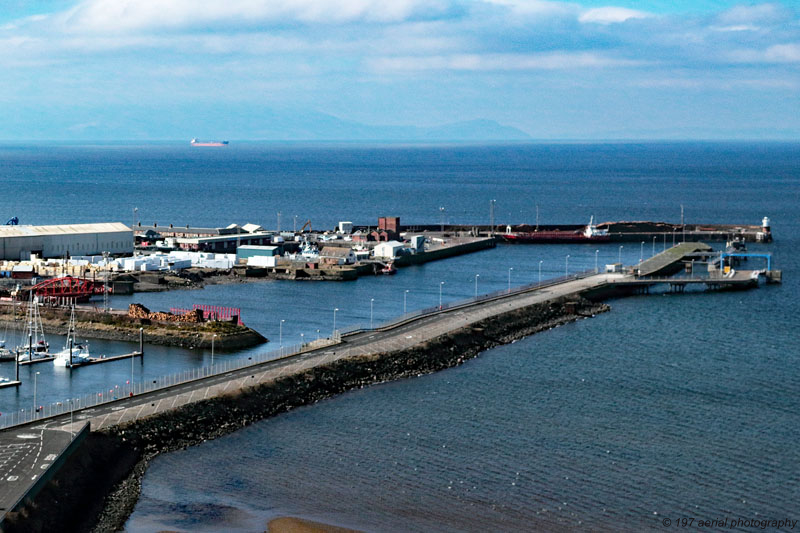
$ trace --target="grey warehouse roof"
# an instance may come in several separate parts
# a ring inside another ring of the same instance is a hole
[[[0,238],[17,237],[25,237],[59,235],[101,233],[128,232],[132,231],[131,228],[120,222],[102,223],[34,226],[30,225],[8,226],[0,226]]]

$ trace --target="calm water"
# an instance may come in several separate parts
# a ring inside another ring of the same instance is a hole
[[[438,223],[442,206],[450,222],[487,223],[489,199],[496,199],[499,222],[533,222],[538,203],[541,223],[631,219],[678,220],[684,203],[687,221],[757,223],[768,214],[778,241],[769,247],[786,283],[744,293],[638,297],[612,302],[612,312],[490,351],[461,367],[429,376],[364,389],[260,423],[228,437],[157,459],[144,479],[143,496],[127,526],[130,531],[260,531],[268,517],[293,514],[373,531],[508,531],[586,527],[613,530],[659,529],[662,518],[779,517],[792,513],[800,496],[798,325],[800,146],[793,144],[530,145],[473,147],[242,145],[214,151],[166,144],[141,146],[0,146],[0,178],[10,192],[2,197],[3,211],[30,224],[130,220],[135,205],[143,222],[218,226],[251,221],[274,227],[280,210],[284,229],[310,218],[315,227],[332,227],[339,219],[372,224],[378,216],[398,214],[407,222]],[[337,324],[369,323],[371,298],[375,322],[402,313],[404,290],[408,290],[408,310],[435,305],[442,280],[445,300],[472,296],[477,273],[481,293],[505,287],[512,266],[512,284],[537,280],[540,259],[544,278],[563,274],[568,253],[570,270],[594,267],[594,247],[505,247],[400,271],[397,276],[327,284],[271,282],[117,298],[112,305],[122,307],[134,299],[158,310],[200,303],[241,306],[245,322],[271,338],[275,346],[330,333],[333,307],[338,307]],[[129,362],[78,369],[72,379],[52,374],[45,393],[60,401],[77,390],[88,392],[129,380]],[[211,355],[200,350],[152,350],[136,379],[203,364]],[[1,411],[28,406],[30,381],[18,391],[0,391]],[[616,261],[618,246],[600,246],[599,263]],[[636,262],[643,248],[632,243],[622,250],[624,261]],[[247,353],[226,353],[220,357],[244,357]]]

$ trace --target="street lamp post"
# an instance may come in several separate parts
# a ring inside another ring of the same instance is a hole
[[[439,308],[441,311],[442,307],[442,288],[445,282],[443,281],[440,282],[439,291]]]
[[[655,248],[656,236],[653,236],[652,249],[652,256],[655,256]]]
[[[301,341],[300,349],[301,347],[301,350],[304,346],[304,333],[300,333]]]
[[[373,329],[373,310],[374,298],[371,298],[370,303],[370,329]]]
[[[598,258],[599,250],[596,250],[595,253],[595,273],[597,273],[599,272],[598,265]]]
[[[513,270],[513,266],[508,269],[508,285],[507,292],[510,293],[511,281],[511,274]]]
[[[37,398],[37,377],[41,373],[37,371],[34,375],[33,401],[33,417],[38,412],[37,405],[36,396]]]
[[[541,284],[542,280],[542,266],[543,260],[540,260],[539,262],[538,279],[538,283]]]
[[[282,326],[285,321],[284,319],[281,319],[279,325],[279,347],[280,353],[282,356]]]
[[[215,343],[215,339],[217,336],[218,335],[214,334],[212,336],[212,342],[211,361],[211,366],[213,369],[214,361],[214,355]]]
[[[440,212],[441,232],[444,233],[445,217],[445,209],[443,206],[439,208]]]
[[[316,340],[318,341],[319,340],[320,330],[321,329],[317,329],[316,332],[317,336]]]
[[[568,255],[570,254],[566,255],[565,266],[565,276],[568,276],[568,266],[570,255]]]
[[[478,284],[479,274],[476,274],[475,277],[475,298],[477,298],[478,294]]]
[[[138,208],[134,206],[133,211],[133,237],[134,255],[135,257],[136,237],[136,223]]]
[[[333,313],[333,330],[332,339],[334,335],[335,337],[336,327],[336,313],[339,309],[338,308],[334,308]]]
[[[643,261],[643,247],[645,243],[645,241],[641,241],[640,252],[640,259],[639,263],[642,263]]]
[[[134,364],[135,358],[133,354],[131,356],[131,370],[130,387],[129,396],[133,397],[134,379]]]
[[[620,264],[622,263],[621,258],[622,249],[624,248],[624,245],[620,245],[619,247],[618,258],[618,263]]]
[[[407,288],[404,292],[404,298],[403,313],[406,314],[407,310],[407,296],[409,292],[409,291]]]

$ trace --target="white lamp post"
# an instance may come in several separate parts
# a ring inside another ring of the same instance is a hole
[[[643,259],[643,247],[645,243],[645,241],[641,241],[640,252],[640,259],[639,263],[642,263]]]
[[[565,265],[565,276],[568,276],[568,264],[570,256],[569,253],[567,256],[566,254]]]
[[[218,335],[214,334],[212,336],[212,342],[211,361],[211,365],[213,369],[214,361],[214,355],[215,343],[215,339],[217,336]]]
[[[371,298],[370,303],[370,329],[373,329],[373,310],[374,298]]]
[[[655,248],[656,236],[653,236],[652,249],[652,256],[655,256]]]
[[[508,269],[508,285],[507,292],[510,293],[511,279],[511,274],[513,270],[513,266]]]
[[[443,281],[440,282],[439,293],[439,308],[441,311],[442,307],[442,288],[445,282]]]
[[[41,373],[37,371],[34,375],[33,401],[33,410],[34,408],[33,414],[34,418],[38,411],[37,407],[37,403],[36,399],[37,395],[37,377]],[[31,359],[32,361],[32,356]]]
[[[539,272],[538,281],[540,285],[542,281],[542,266],[543,260],[540,260],[539,263]]]
[[[477,298],[478,294],[478,284],[479,274],[476,274],[475,277],[475,298]]]
[[[279,349],[282,356],[282,326],[285,321],[284,319],[281,319],[279,325]]]
[[[130,392],[129,396],[133,397],[134,379],[134,362],[135,358],[132,354],[131,357],[131,370],[130,389],[129,393]]]
[[[334,308],[333,313],[333,335],[335,335],[336,327],[336,313],[339,309],[338,308]]]
[[[404,298],[403,313],[406,314],[407,310],[407,296],[409,292],[409,290],[405,290],[404,293]]]
[[[622,245],[619,246],[618,259],[618,263],[622,264],[621,257],[622,249],[625,247]]]
[[[599,272],[598,265],[598,258],[599,250],[596,250],[595,253],[595,273],[597,273]]]

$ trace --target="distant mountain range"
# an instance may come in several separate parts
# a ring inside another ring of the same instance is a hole
[[[313,122],[309,127],[299,127],[290,120],[286,123],[282,121],[278,123],[272,122],[269,126],[255,132],[255,138],[267,140],[354,140],[377,141],[500,141],[527,140],[531,138],[527,133],[514,127],[506,126],[492,120],[480,119],[456,122],[430,127],[406,126],[370,125],[329,116],[329,120]]]
[[[69,119],[59,109],[41,109],[44,120],[32,123],[10,116],[0,127],[0,139],[27,140],[91,140],[102,141],[125,140],[176,140],[198,138],[207,139],[291,141],[438,141],[512,141],[527,140],[531,137],[524,131],[489,120],[482,119],[461,121],[431,127],[387,125],[371,125],[311,110],[276,110],[264,107],[256,108],[243,105],[200,105],[180,104],[164,109],[155,109],[142,106],[131,106],[97,111],[93,109],[74,109]]]
[[[513,127],[502,125],[492,120],[481,119],[455,122],[432,127],[384,125],[371,125],[326,114],[312,111],[287,111],[261,110],[255,113],[244,113],[236,118],[238,131],[228,130],[226,138],[239,139],[305,141],[498,141],[527,140],[531,137],[523,131]],[[213,136],[219,137],[221,133],[209,132]],[[233,124],[229,121],[223,121],[229,127]]]

